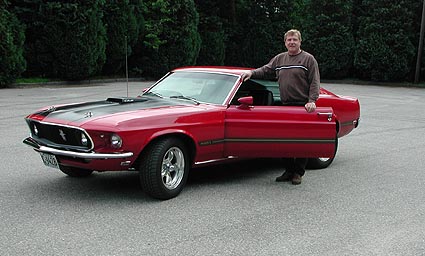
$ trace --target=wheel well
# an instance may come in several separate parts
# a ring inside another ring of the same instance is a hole
[[[192,165],[195,157],[196,151],[196,147],[194,141],[187,135],[180,133],[170,133],[172,134],[167,134],[159,136],[150,141],[143,149],[140,153],[137,159],[134,163],[133,166],[137,167],[140,163],[141,156],[145,153],[146,149],[156,142],[156,141],[172,137],[177,138],[183,142],[187,149],[189,154],[191,165]]]
[[[340,124],[338,119],[334,120],[336,121],[336,133],[338,136],[338,134],[340,130]]]

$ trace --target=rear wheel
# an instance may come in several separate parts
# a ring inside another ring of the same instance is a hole
[[[333,156],[329,158],[309,158],[306,167],[308,169],[323,169],[328,167],[333,161],[336,155],[337,150],[338,146],[338,138],[336,138],[335,141],[335,152]]]
[[[91,170],[83,169],[60,165],[60,170],[64,173],[71,177],[85,177],[89,176],[94,172]]]
[[[189,161],[188,152],[183,142],[176,138],[166,138],[155,142],[147,148],[142,157],[139,170],[141,186],[144,191],[152,197],[164,200],[170,199],[177,196],[182,190],[187,180],[189,169]]]
[[[309,158],[308,161],[306,168],[309,169],[321,169],[326,168],[333,162],[334,158],[334,157],[330,158]]]

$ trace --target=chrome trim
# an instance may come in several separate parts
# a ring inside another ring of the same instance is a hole
[[[91,148],[88,148],[87,151],[93,150],[94,148],[94,141],[85,129],[75,126],[67,125],[63,124],[59,124],[48,122],[35,120],[30,118],[27,118],[28,122],[29,121],[28,125],[31,131],[30,123],[32,122],[46,125],[62,127],[79,130],[87,136],[91,143]],[[67,144],[62,144],[65,145]]]
[[[142,95],[146,92],[147,92],[152,88],[154,87],[163,80],[171,74],[174,73],[186,72],[187,73],[202,73],[215,74],[233,76],[238,78],[234,83],[232,88],[231,89],[228,93],[225,99],[221,104],[217,104],[209,102],[205,102],[201,101],[199,102],[211,105],[215,105],[226,106],[226,102],[230,101],[230,99],[235,96],[233,95],[234,96],[231,95],[234,89],[235,89],[235,85],[237,85],[241,76],[242,75],[235,74],[230,72],[228,73],[224,71],[205,70],[201,68],[196,68],[192,70],[185,70],[187,69],[182,70],[178,69],[179,70],[173,70],[169,72],[156,82],[148,88],[147,89],[146,91],[141,94]],[[236,89],[235,92],[237,91]]]
[[[103,153],[99,153],[91,152],[92,153],[79,152],[69,151],[57,149],[41,145],[36,141],[30,137],[27,138],[22,142],[32,147],[35,151],[45,153],[69,157],[87,159],[115,159],[132,157],[134,152],[116,153],[107,154]]]
[[[330,122],[332,119],[332,117],[333,113],[331,112],[318,112],[318,114],[317,112],[318,116],[327,116],[327,120]]]
[[[236,156],[229,156],[225,158],[224,158],[209,160],[205,161],[195,162],[194,165],[199,165],[208,164],[212,163],[225,161],[231,159],[238,159],[238,157]]]

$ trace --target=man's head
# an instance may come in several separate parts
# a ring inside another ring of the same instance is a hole
[[[291,55],[295,55],[301,52],[300,48],[302,39],[300,31],[299,31],[295,29],[290,29],[292,30],[287,31],[284,36],[285,45],[288,50],[288,53]]]

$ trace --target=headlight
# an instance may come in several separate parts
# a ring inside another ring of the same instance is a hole
[[[111,137],[111,147],[117,149],[121,148],[122,145],[122,141],[121,137],[116,134],[113,134]]]

